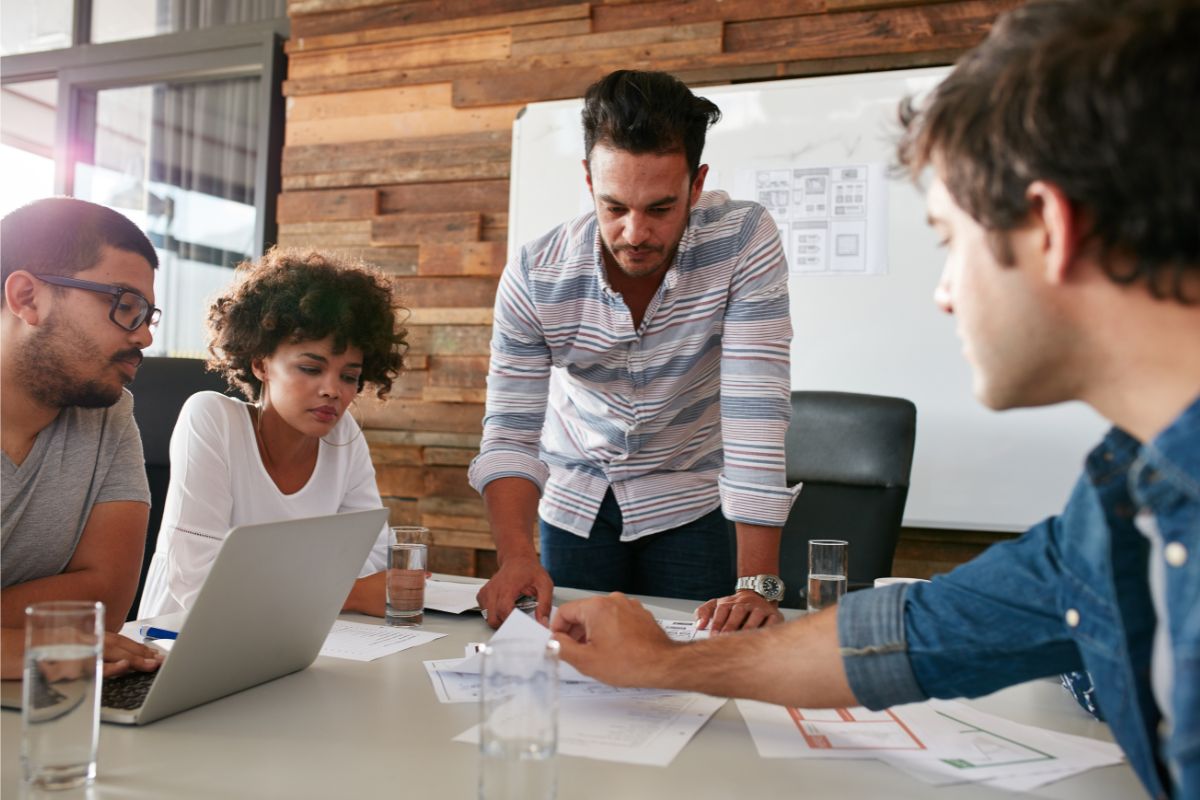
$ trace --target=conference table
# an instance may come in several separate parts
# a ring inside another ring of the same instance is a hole
[[[439,704],[422,661],[461,657],[468,642],[485,641],[491,633],[477,613],[454,615],[426,612],[424,629],[448,634],[431,643],[365,663],[321,656],[307,669],[141,727],[101,725],[98,779],[91,789],[53,794],[57,797],[118,798],[406,798],[463,800],[477,796],[477,747],[450,741],[478,721],[475,704]],[[983,785],[932,786],[880,762],[760,758],[734,702],[720,708],[668,767],[639,766],[559,755],[558,760],[559,800],[625,800],[777,798],[1011,798],[1017,795]],[[969,702],[981,710],[1044,728],[1111,741],[1107,726],[1088,717],[1055,682],[1042,679]],[[1028,796],[1098,800],[1145,796],[1128,763],[1089,771],[1037,790]],[[6,709],[1,718],[0,794],[4,797],[37,796],[22,787],[19,759],[20,713]],[[642,597],[659,618],[689,619],[696,602]],[[555,603],[586,596],[587,592],[558,588]],[[346,614],[342,619],[379,624],[379,619]]]

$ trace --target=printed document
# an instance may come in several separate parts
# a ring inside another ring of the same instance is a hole
[[[825,709],[797,709],[744,700],[736,701],[761,758],[876,758],[934,785],[983,781],[1007,789],[1029,789],[1096,767],[1121,762],[1120,748],[1113,744],[1023,725],[973,709],[961,703],[937,700],[874,712],[861,708]]]
[[[424,604],[425,609],[457,614],[469,611],[479,611],[476,596],[482,584],[452,582],[429,578],[426,580]]]
[[[594,697],[560,697],[559,736],[558,753],[601,760],[654,766],[667,766],[726,700],[693,693],[669,693],[665,694],[618,694]],[[478,744],[478,726],[474,726],[453,740]]]
[[[325,656],[358,661],[369,661],[430,642],[442,637],[447,634],[408,628],[398,628],[339,620],[335,622],[319,654]]]

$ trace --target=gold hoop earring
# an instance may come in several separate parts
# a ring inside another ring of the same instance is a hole
[[[345,442],[339,443],[330,441],[327,439],[321,439],[321,442],[334,447],[342,447],[351,445],[359,438],[363,436],[363,427],[361,422],[355,418],[353,413],[357,408],[357,396],[351,403],[349,411],[351,420],[357,429],[355,435]]]

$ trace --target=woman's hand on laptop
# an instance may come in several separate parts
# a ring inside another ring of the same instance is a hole
[[[133,671],[147,672],[157,670],[164,658],[164,654],[161,650],[141,644],[119,634],[110,632],[105,634],[103,657],[103,673],[105,678]]]

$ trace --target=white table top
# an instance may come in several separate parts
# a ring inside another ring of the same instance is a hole
[[[309,669],[139,728],[101,725],[98,780],[88,793],[57,793],[55,797],[122,798],[341,798],[400,797],[432,800],[473,798],[476,793],[476,747],[450,741],[478,720],[475,704],[439,704],[421,661],[460,657],[467,642],[486,640],[490,632],[476,613],[457,616],[427,612],[425,629],[450,634],[432,643],[367,663],[319,657]],[[559,800],[639,800],[819,796],[850,798],[1011,798],[1016,795],[984,786],[957,785],[938,789],[874,760],[826,761],[759,758],[735,704],[729,701],[713,717],[668,768],[646,767],[559,756]],[[1090,719],[1056,683],[1038,680],[971,702],[980,709],[1021,722],[1111,741],[1107,726]],[[1144,794],[1128,764],[1094,770],[1035,791],[1035,797],[1127,800]],[[0,795],[18,797],[20,713],[6,710],[0,717]],[[653,599],[655,613],[660,617],[688,618],[695,602]],[[584,594],[559,588],[556,602]],[[381,622],[367,617],[346,616],[357,621]]]

